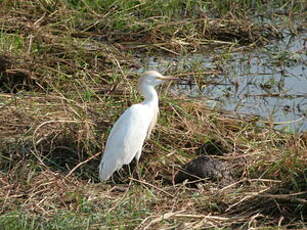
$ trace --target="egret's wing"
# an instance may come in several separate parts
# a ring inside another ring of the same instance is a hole
[[[147,131],[146,138],[147,140],[150,137],[151,133],[157,122],[157,120],[159,112],[159,108],[157,107],[155,107],[154,110],[153,116],[150,123]]]
[[[136,104],[127,109],[120,117],[116,122],[113,127],[108,138],[104,154],[102,159],[100,163],[100,172],[99,172],[101,180],[107,180],[115,171],[119,169],[125,164],[129,164],[135,156],[138,150],[142,147],[152,116],[149,111],[148,107],[141,104]]]

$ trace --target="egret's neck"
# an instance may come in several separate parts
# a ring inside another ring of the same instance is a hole
[[[147,85],[141,85],[139,88],[139,90],[142,96],[144,96],[144,104],[153,104],[154,106],[158,106],[158,96],[157,92],[153,86]]]

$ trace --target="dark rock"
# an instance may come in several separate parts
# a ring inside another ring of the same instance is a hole
[[[229,182],[231,179],[230,171],[226,163],[216,159],[214,159],[208,156],[203,155],[194,159],[183,166],[182,170],[181,170],[175,175],[175,179],[174,180],[175,184],[185,182],[183,181],[188,180],[191,182],[195,181],[198,182],[202,179],[206,179],[208,180],[220,182],[224,184]]]

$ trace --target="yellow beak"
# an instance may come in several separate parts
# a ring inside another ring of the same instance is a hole
[[[179,80],[179,79],[172,76],[162,76],[164,77],[160,77],[157,79],[164,80]]]

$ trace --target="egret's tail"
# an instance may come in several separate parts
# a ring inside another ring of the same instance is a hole
[[[107,167],[109,166],[106,164],[102,161],[101,160],[99,167],[99,177],[101,181],[105,181],[109,179],[111,177],[115,170],[114,169],[114,168]]]

